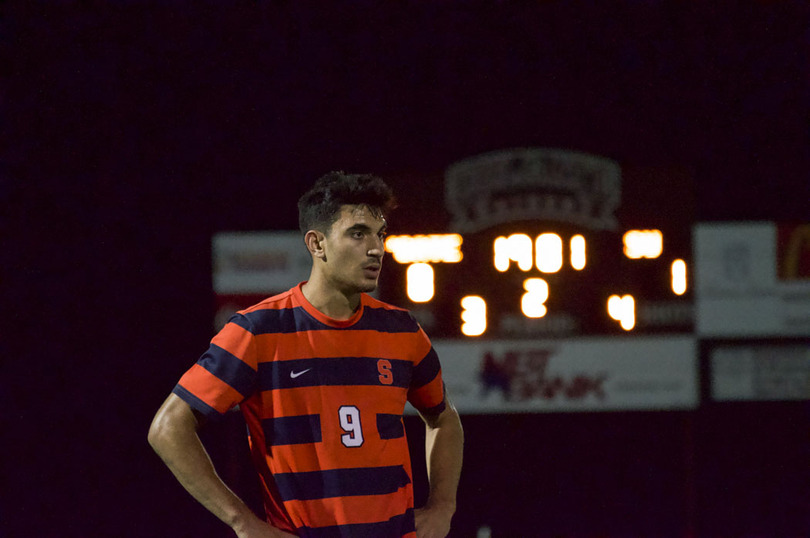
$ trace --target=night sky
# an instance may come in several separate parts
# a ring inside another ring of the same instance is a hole
[[[320,175],[332,169],[376,173],[390,180],[402,200],[395,232],[446,231],[442,178],[445,168],[455,161],[489,151],[514,147],[545,147],[587,152],[613,159],[642,179],[625,185],[625,202],[639,211],[662,213],[672,192],[691,193],[695,220],[807,220],[810,215],[810,68],[810,10],[805,2],[420,2],[158,2],[66,3],[8,2],[2,9],[3,135],[0,192],[3,204],[5,355],[2,368],[15,380],[4,394],[13,410],[6,431],[16,440],[4,464],[17,489],[18,517],[37,514],[41,531],[63,521],[89,521],[140,502],[155,485],[169,483],[145,444],[149,419],[181,373],[203,350],[212,331],[210,236],[220,230],[295,229],[297,197]],[[80,502],[52,505],[55,497],[70,497]],[[99,524],[112,526],[115,516],[107,515]]]

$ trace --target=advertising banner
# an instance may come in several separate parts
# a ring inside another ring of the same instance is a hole
[[[810,399],[810,342],[802,343],[783,343],[748,345],[720,345],[712,349],[710,354],[711,374],[711,391],[712,399],[718,401],[758,401],[803,400]]]
[[[696,328],[700,337],[752,337],[801,336],[810,334],[810,273],[807,260],[810,255],[810,231],[807,224],[788,225],[769,222],[741,222],[737,223],[704,223],[696,226],[694,236],[696,272]]]
[[[235,295],[256,293],[267,295],[284,291],[310,277],[311,259],[299,231],[277,231],[275,232],[228,232],[215,234],[212,241],[213,257],[213,277],[214,291],[219,295]]]
[[[574,340],[436,340],[434,346],[440,358],[449,395],[461,413],[558,412],[693,409],[699,404],[696,340],[687,336],[650,338],[585,338]]]
[[[218,332],[235,312],[253,305],[270,296],[283,292],[309,277],[311,262],[310,256],[298,231],[276,231],[272,232],[223,232],[215,234],[212,240],[213,286],[216,296],[216,310],[213,328]]]

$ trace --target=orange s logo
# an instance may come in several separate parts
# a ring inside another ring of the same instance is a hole
[[[389,385],[393,383],[393,376],[391,370],[391,364],[389,360],[383,359],[377,360],[377,364],[379,375],[379,382],[385,385]]]

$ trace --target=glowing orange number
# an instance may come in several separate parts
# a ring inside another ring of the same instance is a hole
[[[461,299],[461,305],[463,309],[461,316],[463,323],[460,331],[467,336],[478,336],[484,333],[487,325],[486,316],[486,303],[483,298],[476,296],[467,296]]]
[[[540,278],[530,278],[524,281],[524,289],[526,290],[521,299],[521,308],[524,315],[530,318],[539,318],[544,316],[547,312],[547,308],[544,304],[549,297],[549,287],[546,281]]]

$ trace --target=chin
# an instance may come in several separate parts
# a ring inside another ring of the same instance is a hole
[[[370,293],[376,290],[378,286],[377,282],[373,282],[375,283],[368,283],[360,286],[360,288],[359,288],[361,292]]]
[[[372,280],[369,279],[365,279],[358,283],[357,288],[361,292],[369,293],[376,290],[378,286],[378,282],[376,279]]]

